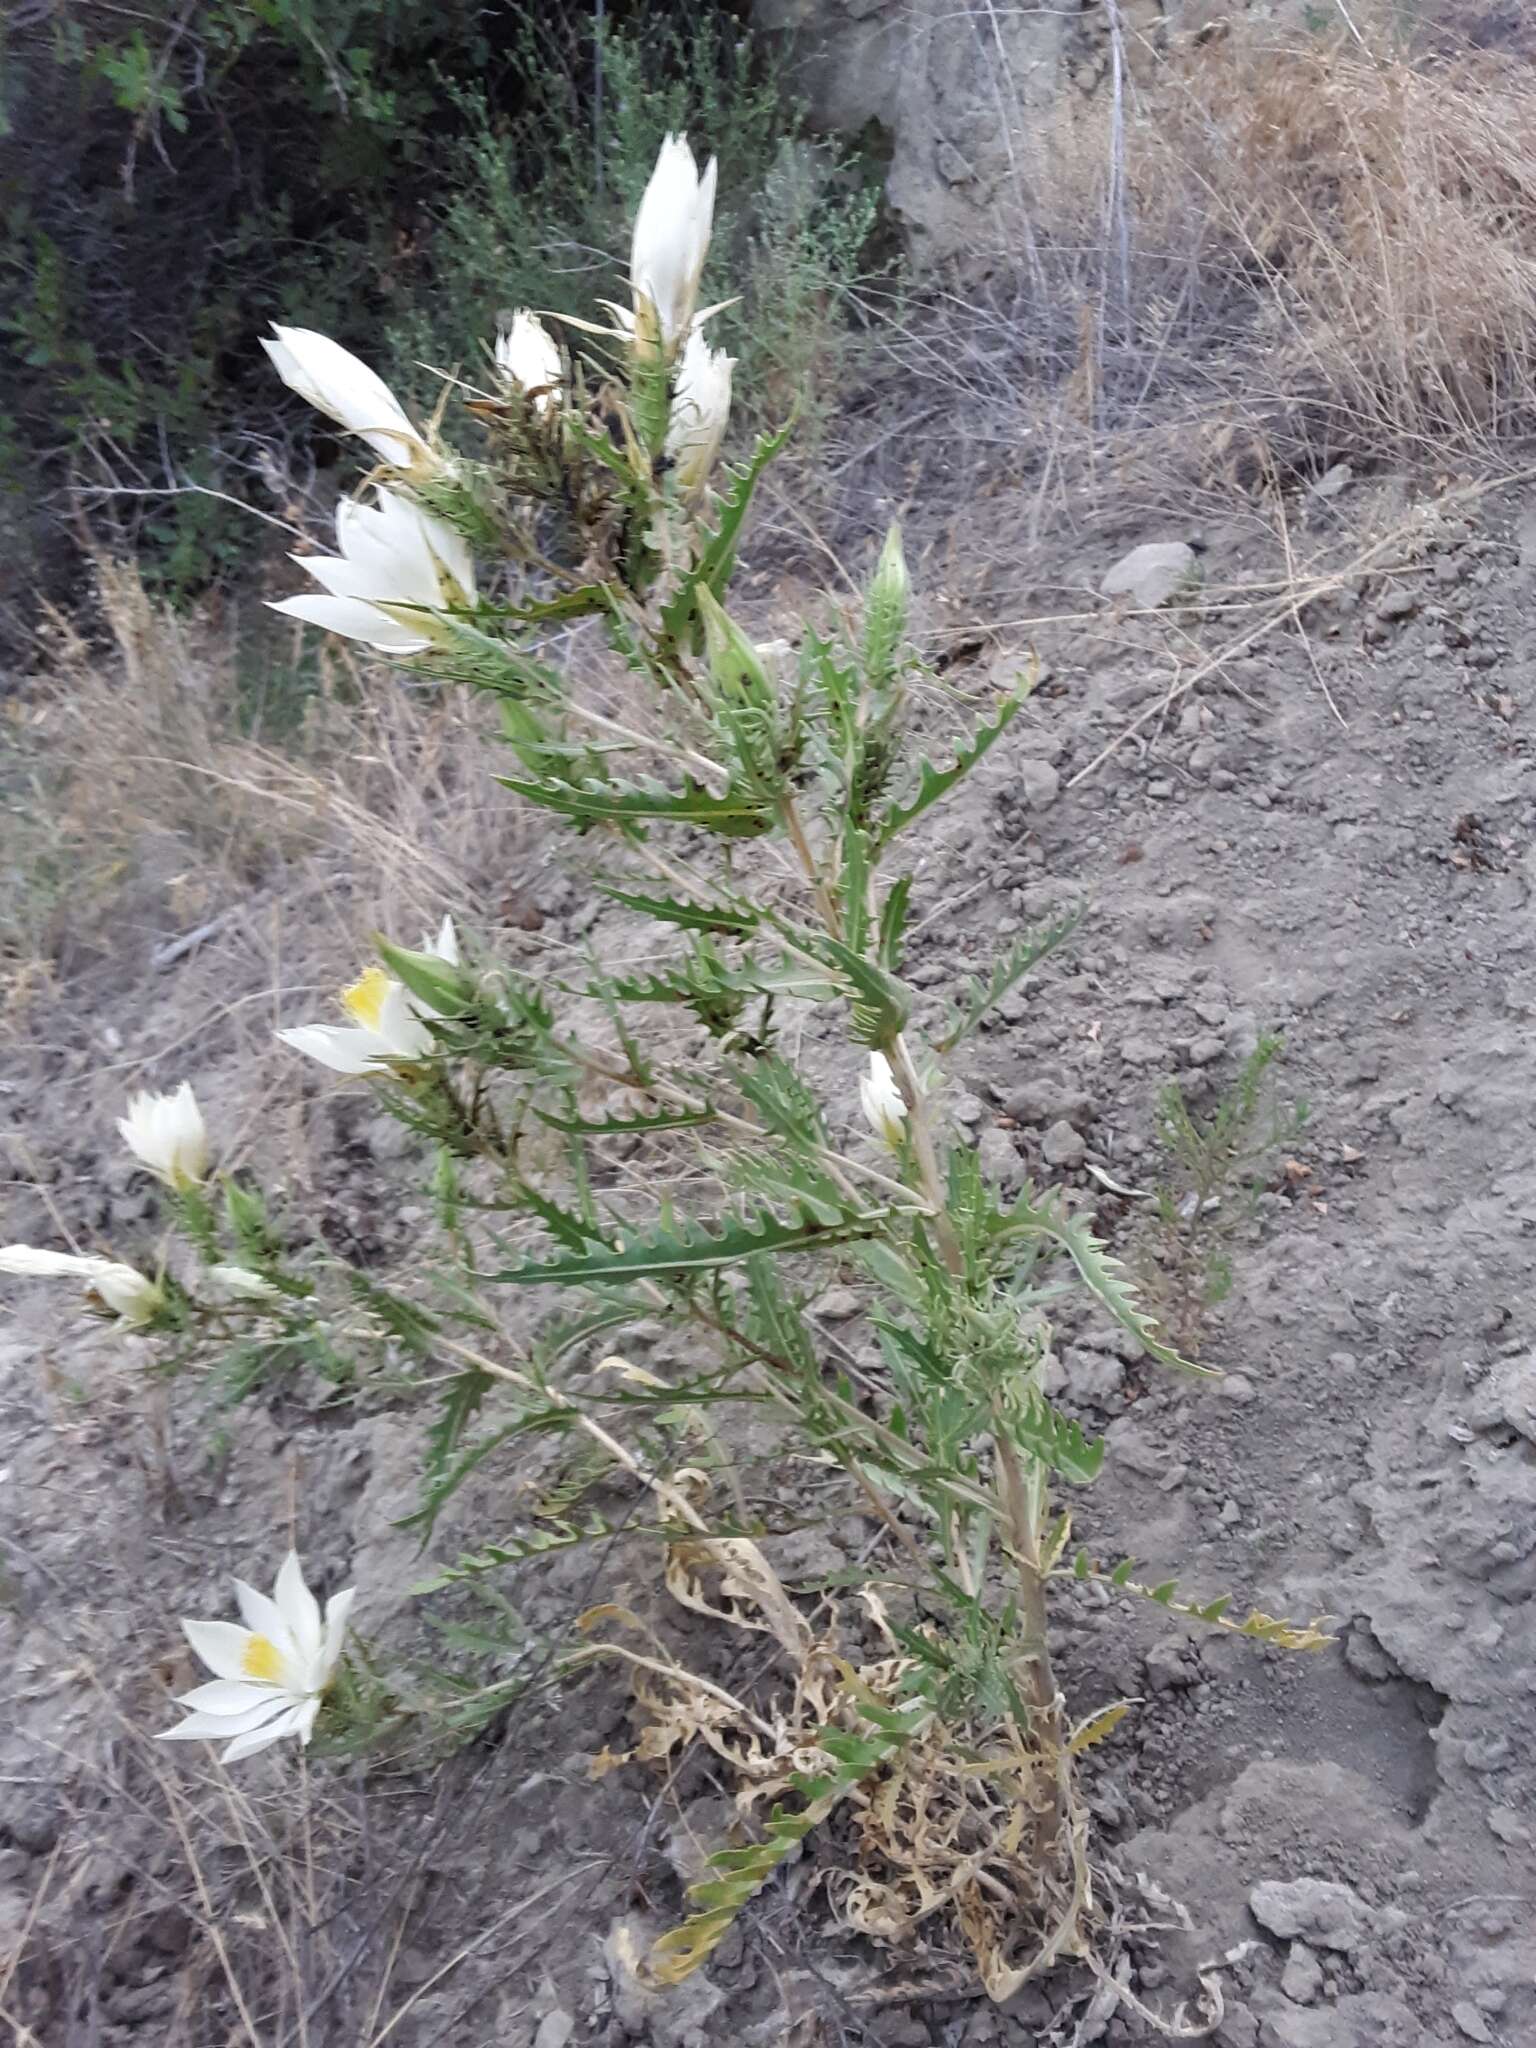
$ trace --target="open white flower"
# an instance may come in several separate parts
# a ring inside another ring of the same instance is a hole
[[[658,341],[669,354],[682,341],[693,319],[700,279],[711,235],[717,168],[713,157],[701,175],[685,136],[667,134],[634,219],[630,273],[638,346],[653,348]]]
[[[898,1149],[902,1141],[907,1109],[889,1062],[881,1052],[875,1051],[870,1054],[869,1071],[859,1082],[861,1108],[870,1126],[892,1149]]]
[[[141,1092],[130,1098],[127,1116],[118,1120],[118,1128],[127,1146],[145,1167],[173,1189],[199,1185],[206,1178],[210,1164],[210,1148],[204,1120],[190,1083],[184,1082],[172,1093]]]
[[[295,1733],[307,1745],[326,1689],[339,1662],[355,1588],[338,1592],[327,1601],[324,1616],[307,1585],[297,1555],[290,1551],[279,1572],[270,1599],[238,1579],[233,1583],[244,1624],[182,1620],[182,1629],[195,1654],[216,1676],[176,1700],[189,1713],[176,1727],[160,1731],[161,1740],[229,1740],[221,1759],[230,1764]]]
[[[534,410],[542,414],[558,403],[562,378],[562,363],[558,345],[539,319],[532,312],[522,309],[513,314],[509,323],[498,335],[494,351],[495,361],[503,373],[533,398]]]
[[[337,1072],[349,1075],[376,1073],[388,1063],[419,1061],[432,1051],[433,1038],[423,1019],[434,1012],[379,966],[371,966],[341,994],[340,1001],[353,1021],[352,1028],[317,1025],[294,1027],[277,1032],[279,1040]],[[458,939],[452,918],[445,915],[436,937],[425,937],[420,950],[454,966],[459,965]]]
[[[707,344],[697,326],[690,330],[683,349],[672,402],[665,450],[674,463],[678,481],[684,492],[695,493],[703,488],[717,455],[729,415],[734,359]]]
[[[0,1272],[25,1277],[74,1277],[83,1282],[87,1296],[96,1299],[129,1326],[146,1324],[163,1304],[162,1291],[154,1281],[128,1265],[98,1256],[70,1254],[17,1244],[0,1248]]]
[[[476,596],[473,560],[467,543],[454,529],[396,493],[380,489],[376,506],[345,498],[338,506],[336,524],[339,557],[293,555],[292,559],[322,585],[325,595],[303,595],[273,602],[272,609],[398,655],[420,652],[433,644],[431,613],[471,606]]]
[[[285,384],[333,421],[361,437],[384,460],[399,469],[426,473],[442,466],[381,377],[335,341],[314,330],[274,325],[272,338],[262,337],[262,345]]]

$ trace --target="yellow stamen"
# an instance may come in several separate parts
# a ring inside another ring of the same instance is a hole
[[[241,1658],[241,1669],[250,1678],[268,1682],[278,1682],[282,1675],[283,1661],[281,1652],[268,1638],[254,1633],[248,1641]]]
[[[390,978],[380,967],[372,966],[367,969],[357,981],[342,991],[341,1001],[348,1013],[361,1028],[376,1032],[380,1029],[384,1005],[392,986]]]

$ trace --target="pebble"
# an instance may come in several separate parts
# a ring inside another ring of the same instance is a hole
[[[1374,617],[1380,622],[1391,622],[1409,618],[1418,610],[1419,600],[1412,588],[1405,584],[1399,584],[1386,591],[1374,606]]]
[[[1486,2020],[1475,2004],[1468,2000],[1459,2000],[1451,2006],[1451,2017],[1458,2031],[1466,2038],[1479,2043],[1491,2043],[1496,2039]]]
[[[1080,1129],[1092,1120],[1092,1105],[1089,1096],[1083,1091],[1062,1080],[1044,1076],[1010,1089],[1003,1097],[1004,1112],[1017,1123],[1031,1125],[1055,1124],[1060,1119]]]
[[[1323,1987],[1323,1972],[1316,1956],[1302,1941],[1292,1942],[1281,1978],[1281,1990],[1286,1997],[1298,2004],[1311,2004],[1321,1995]]]
[[[1056,801],[1060,794],[1061,780],[1058,770],[1050,762],[1026,757],[1017,763],[1017,788],[1029,809],[1045,809]]]
[[[826,1290],[813,1305],[814,1312],[829,1321],[844,1321],[858,1314],[863,1304],[860,1296],[854,1289],[844,1286],[835,1286]]]
[[[576,2032],[576,2022],[573,2016],[558,2008],[546,2014],[541,2021],[533,2038],[532,2048],[566,2048]]]
[[[1204,1033],[1197,1035],[1188,1045],[1187,1056],[1193,1066],[1210,1065],[1221,1057],[1225,1049],[1224,1039],[1214,1033]]]
[[[1130,597],[1139,608],[1156,608],[1197,581],[1198,559],[1186,542],[1153,542],[1140,545],[1121,557],[1105,575],[1099,587],[1102,597]]]
[[[1046,1130],[1042,1142],[1042,1157],[1049,1166],[1062,1169],[1071,1169],[1081,1166],[1086,1155],[1086,1142],[1066,1119],[1059,1119]]]
[[[1224,1399],[1236,1405],[1247,1405],[1257,1398],[1257,1391],[1251,1379],[1239,1372],[1233,1372],[1225,1375],[1218,1385],[1217,1392]]]
[[[1022,1161],[1008,1133],[994,1125],[986,1127],[981,1133],[977,1145],[977,1159],[984,1176],[997,1184],[1006,1186],[1018,1182],[1022,1177]]]
[[[1154,1692],[1187,1690],[1200,1683],[1200,1671],[1190,1654],[1187,1645],[1177,1640],[1167,1640],[1154,1645],[1143,1659],[1149,1685]]]
[[[1287,1882],[1271,1881],[1254,1886],[1249,1895],[1249,1908],[1258,1924],[1285,1940],[1304,1939],[1313,1947],[1349,1953],[1361,1946],[1374,1930],[1374,1917],[1369,1907],[1346,1885],[1308,1877]]]

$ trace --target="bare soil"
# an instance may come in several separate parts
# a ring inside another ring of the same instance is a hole
[[[1536,1662],[1529,1621],[1536,1576],[1536,949],[1536,528],[1523,491],[1384,476],[1286,502],[1297,557],[1367,567],[1286,616],[1286,554],[1267,515],[1239,502],[1194,533],[1187,513],[1104,491],[1033,546],[1026,495],[1000,488],[931,545],[922,639],[937,668],[932,723],[1037,648],[1045,671],[1032,707],[936,826],[917,873],[914,978],[935,1003],[1010,930],[1085,889],[1094,905],[1076,944],[957,1059],[953,1108],[999,1175],[1070,1181],[1123,1255],[1134,1256],[1142,1200],[1158,1172],[1153,1097],[1171,1075],[1208,1108],[1262,1032],[1284,1037],[1280,1093],[1307,1098],[1312,1120],[1233,1232],[1233,1291],[1208,1320],[1204,1354],[1226,1381],[1175,1384],[1070,1309],[1059,1332],[1063,1403],[1110,1444],[1104,1477],[1074,1504],[1080,1540],[1206,1597],[1335,1621],[1338,1647],[1302,1657],[1179,1627],[1146,1603],[1063,1597],[1056,1645],[1075,1711],[1138,1701],[1087,1775],[1127,1987],[1163,2010],[1218,1961],[1227,2048],[1423,2048],[1536,2041]],[[379,1400],[324,1410],[284,1392],[222,1413],[173,1386],[167,1474],[141,1357],[43,1286],[16,1291],[0,1347],[6,1713],[0,1735],[0,2012],[21,2042],[429,2048],[429,2044],[1013,2044],[1151,2040],[1147,2023],[1068,1972],[994,2010],[935,1958],[877,1952],[830,1924],[815,1849],[764,1894],[702,1974],[666,1999],[637,1992],[616,1960],[617,1928],[660,1929],[729,1816],[724,1787],[696,1762],[669,1778],[633,1766],[589,1783],[589,1757],[633,1739],[628,1687],[615,1672],[532,1697],[436,1767],[336,1768],[269,1754],[224,1780],[208,1761],[144,1743],[186,1675],[173,1617],[224,1611],[228,1573],[270,1571],[293,1532],[315,1580],[361,1585],[358,1621],[384,1662],[451,1653],[412,1600],[420,1413]],[[211,1116],[320,1206],[330,1242],[387,1270],[403,1268],[421,1231],[396,1130],[359,1094],[325,1094],[268,1051],[272,1021],[295,1022],[339,976],[349,876],[326,877],[325,914],[252,901],[197,952],[157,975],[149,954],[174,931],[174,857],[155,851],[126,890],[112,948],[34,1014],[0,1101],[14,1147],[5,1235],[56,1242],[55,1216],[139,1256],[156,1241],[153,1197],[117,1160],[110,1119],[129,1085],[192,1078]],[[879,1525],[816,1492],[752,1422],[737,1443],[751,1498],[807,1510],[773,1555],[804,1591],[872,1556]],[[599,1596],[660,1613],[656,1554],[632,1540],[506,1575],[533,1647]],[[1145,539],[1198,542],[1203,584],[1184,609],[1127,617],[1091,595],[1117,554]],[[582,890],[532,860],[486,942],[523,956],[597,926]],[[444,1520],[432,1558],[495,1534],[560,1455],[549,1445],[489,1469]],[[666,1618],[678,1654],[740,1678],[752,1663],[704,1622]],[[763,569],[762,599],[778,618],[798,600]],[[1073,781],[1141,713],[1140,728],[1085,780]]]

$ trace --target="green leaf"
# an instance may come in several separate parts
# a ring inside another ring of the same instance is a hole
[[[669,1130],[694,1127],[714,1121],[716,1113],[711,1107],[695,1111],[665,1111],[650,1115],[640,1113],[633,1117],[614,1116],[598,1119],[567,1118],[535,1106],[534,1113],[544,1124],[563,1132],[584,1136],[620,1136],[643,1135]]]
[[[1016,987],[1033,968],[1058,948],[1074,932],[1084,913],[1079,906],[1011,942],[996,961],[986,978],[968,977],[962,984],[962,1001],[952,1011],[944,1035],[934,1042],[939,1053],[948,1053],[975,1028],[982,1018]]]
[[[1078,1423],[1058,1413],[1043,1396],[1034,1392],[1018,1413],[1009,1410],[1007,1421],[1008,1432],[1023,1449],[1070,1481],[1084,1485],[1098,1478],[1106,1452],[1103,1440],[1089,1440]]]
[[[436,1016],[452,1016],[468,1007],[473,988],[463,970],[435,954],[398,946],[375,934],[375,947],[384,964],[398,981]]]
[[[885,1225],[884,1212],[847,1211],[833,1224],[820,1216],[800,1214],[785,1221],[764,1208],[740,1217],[726,1217],[711,1224],[682,1222],[675,1230],[660,1229],[622,1246],[508,1268],[485,1277],[510,1284],[587,1284],[672,1274],[685,1275],[733,1266],[758,1254],[820,1249],[855,1238],[873,1235]]]
[[[1090,1290],[1120,1325],[1135,1335],[1149,1353],[1164,1364],[1203,1378],[1220,1378],[1221,1374],[1186,1359],[1160,1339],[1151,1320],[1139,1307],[1125,1276],[1124,1263],[1107,1252],[1105,1244],[1094,1236],[1086,1215],[1068,1216],[1057,1203],[1031,1204],[1027,1188],[1007,1218],[1006,1234],[1020,1232],[1039,1235],[1061,1246],[1070,1256]]]
[[[907,803],[891,807],[879,824],[874,841],[877,853],[938,801],[978,764],[1022,709],[1033,688],[1033,680],[1002,700],[992,722],[980,724],[969,738],[957,747],[954,760],[948,767],[938,768],[925,758],[920,763],[918,791]]]
[[[888,1045],[904,1027],[910,1014],[910,997],[905,985],[878,965],[864,958],[834,938],[824,935],[816,940],[815,951],[838,971],[845,983],[853,1033],[858,1042],[872,1049]]]
[[[633,892],[599,880],[593,882],[598,891],[622,905],[646,916],[687,929],[744,936],[760,923],[760,914],[753,906],[737,899],[716,905],[699,904],[677,898],[655,897]]]
[[[894,976],[899,973],[912,881],[911,876],[903,876],[894,883],[886,895],[881,909],[877,947],[877,957],[881,966]]]
[[[584,1527],[556,1519],[547,1529],[535,1530],[522,1537],[508,1537],[477,1552],[462,1554],[452,1565],[445,1565],[428,1578],[410,1587],[411,1596],[422,1597],[454,1584],[471,1583],[500,1568],[605,1538],[612,1532],[598,1516]]]
[[[727,467],[724,474],[728,481],[720,496],[713,527],[706,529],[696,561],[673,596],[662,606],[661,625],[669,643],[682,649],[695,644],[699,591],[707,588],[716,599],[722,599],[734,568],[736,545],[760,476],[785,445],[794,424],[793,417],[776,431],[759,436],[745,465]]]
[[[608,822],[624,825],[653,820],[689,825],[729,838],[756,838],[772,828],[773,814],[759,797],[733,788],[718,797],[690,776],[680,792],[655,784],[624,785],[591,779],[579,784],[552,779],[532,780],[502,776],[502,785],[537,805],[555,811],[580,824]]]
[[[1254,1609],[1241,1622],[1226,1618],[1231,1595],[1224,1595],[1200,1606],[1177,1598],[1177,1581],[1169,1580],[1152,1587],[1133,1580],[1134,1561],[1127,1559],[1108,1572],[1089,1562],[1075,1574],[1131,1593],[1185,1618],[1204,1622],[1231,1634],[1242,1635],[1292,1650],[1314,1650],[1326,1647],[1336,1640],[1322,1624],[1327,1617],[1317,1617],[1305,1625],[1287,1621]]]

